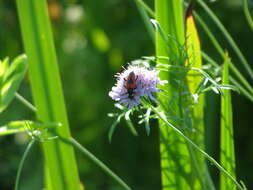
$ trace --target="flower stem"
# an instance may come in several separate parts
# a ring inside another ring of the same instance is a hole
[[[242,187],[240,183],[235,180],[217,161],[200,148],[192,141],[186,136],[178,129],[172,124],[168,121],[166,117],[162,114],[163,112],[158,111],[157,108],[156,108],[151,105],[150,106],[150,107],[154,113],[156,113],[159,118],[168,126],[172,128],[176,133],[182,137],[194,148],[202,154],[213,164],[225,175],[230,178],[237,187],[241,190],[245,190],[246,189]]]
[[[24,162],[27,157],[28,154],[32,147],[35,142],[35,139],[32,139],[29,143],[25,150],[25,151],[22,157],[18,168],[17,175],[16,177],[14,190],[18,190],[19,183],[20,179],[21,172],[23,168]]]
[[[28,108],[33,112],[36,112],[37,110],[38,109],[34,106],[22,96],[18,93],[15,93],[16,98]]]

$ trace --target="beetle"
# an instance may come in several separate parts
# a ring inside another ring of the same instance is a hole
[[[138,88],[137,87],[136,82],[138,78],[138,75],[137,77],[133,71],[131,72],[130,72],[128,76],[125,78],[124,79],[125,83],[124,81],[124,86],[127,90],[127,92],[129,96],[130,99],[133,99],[134,95],[134,89]]]

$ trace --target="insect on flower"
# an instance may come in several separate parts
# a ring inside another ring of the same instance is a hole
[[[116,74],[117,81],[115,85],[109,93],[109,96],[114,100],[130,109],[140,104],[141,102],[141,98],[145,96],[154,101],[156,101],[155,97],[152,95],[154,95],[161,90],[158,89],[158,85],[162,85],[166,83],[167,83],[167,81],[161,80],[158,76],[159,71],[158,71],[154,69],[150,70],[145,67],[132,64],[133,65],[130,64],[127,69],[123,71],[124,72]]]
[[[127,78],[124,78],[125,84],[124,82],[124,86],[127,90],[127,94],[128,93],[130,99],[133,99],[134,95],[134,91],[137,87],[136,80],[137,82],[138,76],[135,76],[135,74],[132,70],[132,73],[131,71]]]

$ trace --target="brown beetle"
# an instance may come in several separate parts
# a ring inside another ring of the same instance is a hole
[[[133,96],[134,92],[134,89],[138,88],[137,87],[136,82],[138,78],[138,75],[137,77],[133,71],[131,72],[130,72],[127,78],[124,78],[125,84],[124,82],[124,86],[127,90],[127,94],[128,93],[130,99],[131,99],[135,96]]]

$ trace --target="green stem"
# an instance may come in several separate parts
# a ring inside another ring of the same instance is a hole
[[[249,65],[246,59],[237,45],[234,40],[231,36],[227,30],[210,8],[205,4],[203,0],[197,0],[197,1],[201,6],[207,13],[210,17],[216,24],[220,30],[221,30],[227,40],[228,41],[235,52],[246,70],[253,81],[253,71],[251,67]]]
[[[150,16],[154,18],[155,16],[155,14],[153,10],[142,0],[135,0],[137,4],[138,3],[142,8],[143,6],[144,11],[145,9],[147,13],[151,15]]]
[[[23,40],[29,66],[29,75],[34,103],[37,109],[36,115],[38,120],[42,122],[57,122],[62,124],[62,127],[58,127],[54,129],[58,134],[65,138],[71,137],[66,110],[61,83],[55,48],[51,28],[51,24],[49,19],[47,1],[45,0],[16,0]],[[45,141],[42,146],[44,152],[45,164],[47,171],[46,185],[48,190],[80,190],[80,183],[78,171],[73,148],[72,146],[62,142],[58,139],[47,141]],[[50,134],[47,135],[50,139]]]
[[[252,102],[253,102],[253,95],[244,88],[246,87],[244,87],[239,83],[231,76],[229,76],[229,79],[232,83],[233,84],[238,87],[238,88],[242,94]],[[211,57],[206,54],[207,53],[202,52],[202,54],[203,58],[211,64],[216,67],[219,67],[218,63],[211,58]]]
[[[35,142],[35,141],[33,138],[29,143],[25,150],[25,151],[23,155],[19,164],[19,165],[16,178],[15,182],[15,186],[14,190],[18,190],[19,183],[20,179],[21,172],[23,168],[24,162],[27,157],[28,154],[32,147]]]
[[[225,54],[222,47],[221,46],[209,28],[202,19],[195,11],[194,14],[194,15],[196,19],[202,27],[211,41],[214,46],[224,60]],[[231,70],[247,89],[253,94],[253,88],[241,73],[235,66],[232,62],[229,65],[231,69]]]
[[[253,29],[253,20],[250,13],[247,0],[243,0],[243,8],[246,19],[248,23],[251,28],[252,31]]]
[[[36,112],[37,110],[38,109],[34,106],[28,101],[18,93],[15,93],[16,98],[28,108],[33,112]]]
[[[155,32],[153,27],[150,21],[150,19],[147,13],[149,12],[147,11],[153,11],[141,0],[135,0],[135,2],[139,11],[141,15],[148,32],[154,44],[155,42]]]
[[[90,152],[78,142],[73,138],[70,138],[68,139],[69,143],[70,143],[79,150],[92,161],[106,173],[111,177],[120,185],[125,189],[127,190],[131,190],[131,188],[119,177],[111,170],[102,162],[98,159]]]
[[[200,148],[186,136],[178,129],[167,120],[164,115],[151,105],[150,106],[153,112],[157,114],[157,115],[165,124],[173,129],[176,133],[182,137],[194,148],[202,154],[213,164],[225,175],[230,178],[237,187],[241,190],[245,190],[240,184],[240,183],[235,180],[218,162],[210,156],[204,151]]]

